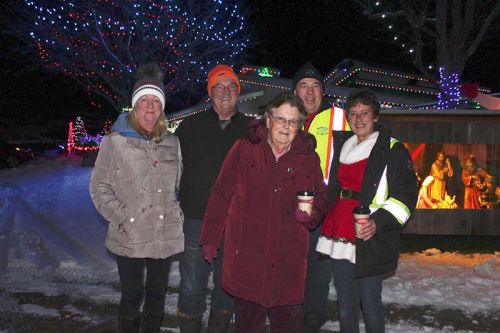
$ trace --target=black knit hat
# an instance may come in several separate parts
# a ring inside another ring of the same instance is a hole
[[[324,88],[324,83],[323,81],[324,79],[320,72],[314,67],[310,61],[307,61],[295,74],[293,78],[293,89],[296,89],[296,87],[299,81],[305,78],[312,78],[317,79],[322,85],[323,90]]]
[[[132,97],[132,108],[139,99],[141,97],[148,94],[152,94],[156,96],[160,99],[162,106],[162,111],[165,106],[165,97],[163,81],[163,74],[161,69],[159,65],[155,63],[146,63],[138,68],[136,74],[136,82],[134,85]]]

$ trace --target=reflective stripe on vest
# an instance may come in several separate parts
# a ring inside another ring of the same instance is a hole
[[[333,131],[346,131],[350,129],[343,109],[333,106],[331,108],[317,114],[311,122],[308,132],[315,136],[317,144],[316,151],[319,156],[321,168],[325,183],[328,183],[329,174],[333,155]]]
[[[394,198],[388,198],[388,191],[387,168],[387,164],[381,177],[377,191],[370,205],[370,209],[372,213],[380,208],[384,209],[393,215],[396,220],[402,225],[409,219],[410,215],[410,210],[405,204],[398,200]],[[393,149],[394,144],[398,142],[396,139],[392,138],[390,140],[390,149]]]

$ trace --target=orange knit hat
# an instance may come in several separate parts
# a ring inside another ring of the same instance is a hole
[[[208,76],[208,83],[207,88],[209,97],[211,95],[211,91],[213,87],[221,78],[228,77],[232,79],[238,87],[238,92],[239,94],[241,89],[239,79],[230,66],[222,64],[218,64],[209,71]]]

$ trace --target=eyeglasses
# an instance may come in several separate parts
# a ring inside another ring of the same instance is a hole
[[[236,92],[238,90],[238,86],[236,84],[232,83],[226,86],[222,85],[224,84],[219,83],[219,84],[214,85],[212,89],[217,93],[222,93],[227,89],[232,93]]]
[[[300,126],[301,125],[301,121],[294,119],[289,120],[283,117],[279,116],[275,116],[270,114],[269,116],[280,125],[284,125],[288,123],[289,126],[293,128],[296,128]]]

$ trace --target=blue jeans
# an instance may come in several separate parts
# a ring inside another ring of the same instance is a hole
[[[385,328],[384,308],[382,302],[382,282],[385,275],[376,275],[355,279],[355,265],[347,260],[341,260],[333,259],[334,280],[337,293],[340,328],[341,332],[355,333],[359,333],[359,308],[360,302],[363,309],[363,316],[367,333],[379,333],[384,332]]]
[[[180,312],[194,316],[200,316],[206,311],[206,291],[209,277],[212,267],[204,258],[199,242],[203,221],[198,219],[185,218],[183,229],[185,238],[185,249],[180,258],[179,267],[181,279],[179,289],[178,309]],[[211,310],[228,310],[232,311],[234,306],[232,297],[221,289],[220,281],[223,255],[222,245],[213,266],[213,270],[214,288],[211,294]]]
[[[332,266],[330,257],[316,251],[316,247],[320,233],[321,226],[310,232],[310,244],[308,260],[307,276],[305,285],[304,308],[304,313],[306,316],[310,315],[314,316],[323,323],[327,321],[327,305],[329,290],[329,286],[332,276]]]

